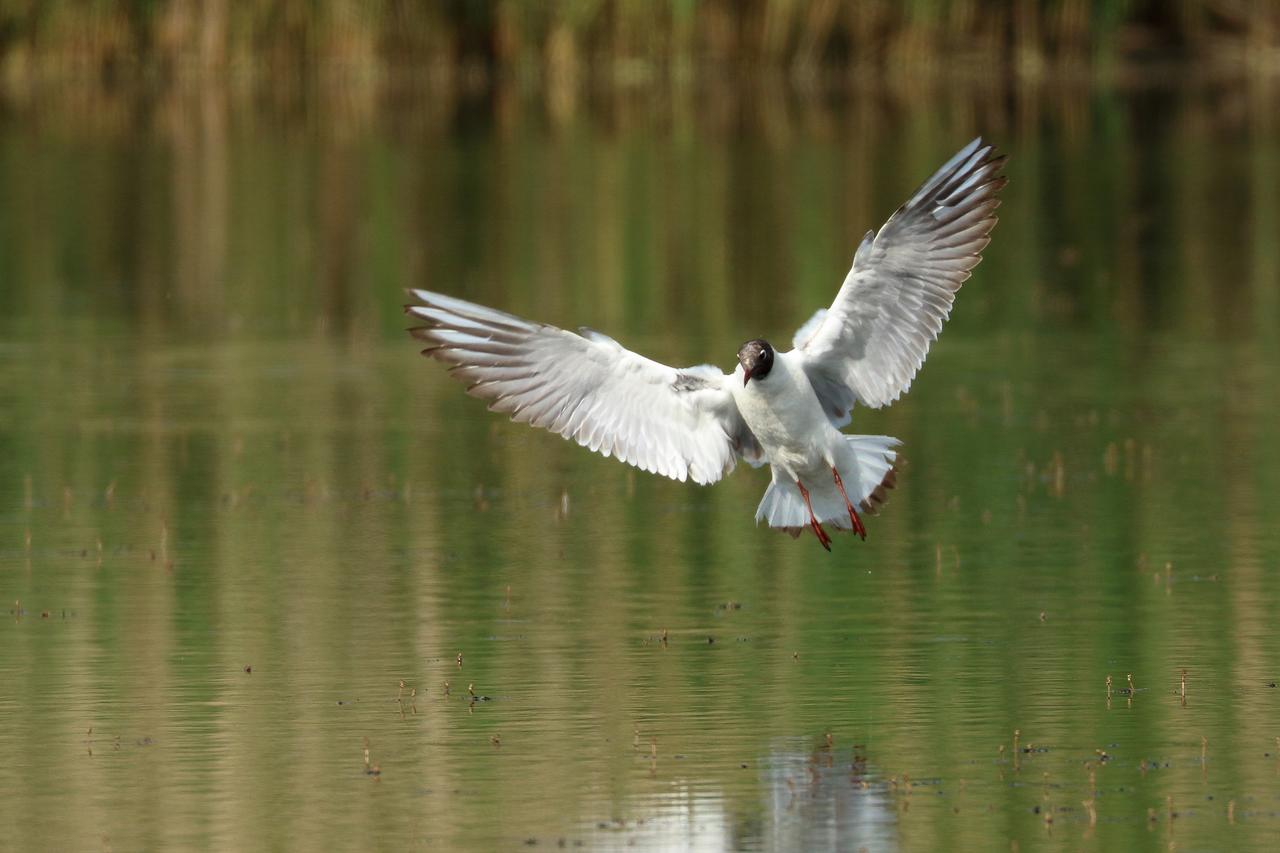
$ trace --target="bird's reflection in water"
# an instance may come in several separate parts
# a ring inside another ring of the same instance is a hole
[[[868,765],[864,751],[858,746],[847,747],[831,744],[817,748],[791,743],[777,746],[760,764],[763,806],[763,821],[759,848],[771,850],[851,850],[886,851],[897,849],[897,812],[891,786]]]
[[[597,822],[589,842],[591,849],[819,851],[890,851],[898,849],[898,794],[894,782],[882,778],[869,766],[860,747],[814,746],[807,739],[776,743],[774,749],[755,763],[756,772],[746,787],[710,790],[692,780],[677,781],[666,791],[644,797],[643,803],[635,803],[629,819]]]

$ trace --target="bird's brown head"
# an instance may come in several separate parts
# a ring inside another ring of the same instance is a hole
[[[743,343],[738,352],[738,358],[744,372],[744,388],[751,379],[761,379],[767,376],[773,367],[775,354],[771,345],[763,339],[756,339]]]

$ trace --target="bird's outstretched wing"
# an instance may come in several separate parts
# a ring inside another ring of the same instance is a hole
[[[854,403],[876,408],[891,403],[907,390],[949,314],[956,292],[979,261],[997,219],[998,193],[1007,180],[999,174],[1005,160],[979,138],[968,144],[921,186],[913,196],[889,218],[879,232],[868,232],[859,246],[851,269],[830,308],[821,310],[798,331],[793,343],[829,416],[838,427],[847,423]]]
[[[505,312],[424,290],[412,290],[418,304],[406,305],[406,312],[426,324],[410,331],[429,345],[423,353],[451,365],[451,374],[468,385],[468,393],[491,401],[489,409],[510,414],[513,420],[548,429],[602,454],[663,476],[708,485],[733,470],[738,455],[758,464],[762,451],[741,417],[721,371],[708,365],[677,370],[631,352],[609,337],[584,327],[579,335],[550,325],[530,322]]]

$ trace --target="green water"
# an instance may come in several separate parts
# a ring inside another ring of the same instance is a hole
[[[1273,91],[1184,91],[846,96],[823,102],[754,99],[595,104],[558,119],[535,103],[366,103],[336,95],[285,111],[214,95],[87,105],[71,97],[0,112],[0,803],[0,844],[19,849],[407,849],[1272,850],[1280,827],[1280,527],[1280,130]],[[429,286],[561,325],[589,324],[668,364],[732,363],[739,342],[761,334],[781,342],[835,292],[862,232],[881,222],[934,167],[979,131],[1011,154],[1002,224],[909,396],[888,410],[856,412],[854,430],[900,436],[910,464],[866,542],[837,536],[833,552],[756,527],[751,518],[769,475],[745,467],[711,489],[660,480],[486,412],[404,335],[403,288]]]

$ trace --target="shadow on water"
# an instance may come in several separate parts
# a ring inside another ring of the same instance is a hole
[[[9,637],[0,646],[0,819],[20,846],[55,848],[402,846],[481,849],[544,846],[752,849],[1052,849],[1270,849],[1279,814],[1277,603],[1280,386],[1280,158],[1272,88],[1195,83],[1129,89],[942,87],[796,98],[785,86],[591,98],[562,114],[512,91],[442,102],[340,88],[285,105],[218,88],[7,104],[0,119],[0,584]],[[783,340],[836,290],[856,244],[945,156],[980,131],[1011,154],[1002,224],[910,395],[890,410],[860,413],[856,429],[902,437],[911,466],[866,543],[837,539],[835,554],[755,528],[750,517],[768,476],[745,468],[711,490],[658,480],[494,417],[422,358],[403,331],[402,289],[427,285],[565,326],[587,323],[668,364],[729,363],[740,341],[759,334]]]

